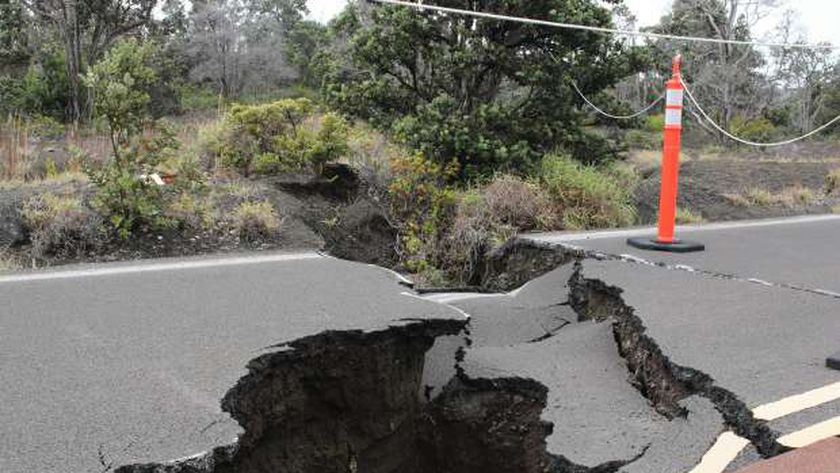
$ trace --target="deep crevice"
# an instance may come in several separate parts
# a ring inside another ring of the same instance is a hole
[[[633,307],[626,304],[622,296],[623,290],[599,280],[584,278],[583,265],[579,259],[570,283],[572,305],[582,320],[612,321],[614,334],[620,355],[625,359],[630,373],[630,381],[652,404],[657,411],[670,417],[683,416],[687,414],[679,402],[692,395],[700,395],[710,400],[721,414],[727,426],[737,434],[749,440],[764,458],[776,456],[786,450],[776,440],[778,436],[765,422],[756,419],[746,404],[730,391],[717,385],[712,377],[698,370],[673,363],[662,351],[655,340],[646,334],[647,329]]]
[[[611,462],[590,468],[547,453],[545,442],[553,426],[540,418],[547,401],[547,388],[535,380],[517,378],[470,379],[459,366],[470,340],[468,335],[455,357],[456,374],[435,399],[429,401],[422,377],[427,353],[438,337],[469,334],[468,321],[403,320],[397,325],[377,332],[351,331],[326,332],[279,346],[248,363],[248,373],[223,397],[222,408],[245,429],[237,442],[191,458],[165,463],[127,465],[116,469],[117,473],[450,473],[613,473],[635,459]]]

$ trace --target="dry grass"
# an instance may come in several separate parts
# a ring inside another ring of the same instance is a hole
[[[838,168],[833,170],[828,173],[825,180],[826,184],[826,194],[830,196],[840,196],[840,168]]]
[[[834,214],[840,214],[840,205],[836,205],[831,209]]]
[[[703,223],[707,220],[699,213],[697,213],[687,208],[678,208],[676,214],[676,223],[682,225],[698,224]]]
[[[270,238],[276,235],[280,228],[281,224],[281,220],[275,208],[270,202],[264,201],[248,201],[240,204],[234,213],[234,226],[241,240],[248,242],[255,242]]]
[[[806,206],[813,204],[817,199],[816,193],[812,189],[802,186],[793,186],[785,189],[779,193],[776,197],[777,202],[782,205],[789,207]]]
[[[6,272],[18,270],[22,268],[22,266],[18,260],[18,259],[13,256],[7,248],[0,247],[0,272]]]
[[[786,188],[775,194],[765,188],[759,187],[753,187],[746,190],[740,194],[730,194],[724,195],[735,205],[746,207],[765,207],[779,205],[789,207],[799,207],[813,205],[818,199],[817,193],[813,189],[799,185]]]
[[[28,178],[34,161],[29,148],[29,127],[25,120],[16,116],[10,116],[0,127],[0,180],[24,180]]]
[[[72,196],[58,196],[50,193],[46,193],[31,199],[24,204],[22,211],[23,220],[31,234],[33,256],[40,258],[55,256],[62,258],[71,258],[80,256],[101,244],[103,223],[99,216],[83,204],[79,198]]]

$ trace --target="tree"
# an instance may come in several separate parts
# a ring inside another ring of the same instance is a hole
[[[664,67],[670,63],[670,58],[681,52],[685,58],[684,76],[690,81],[697,96],[703,99],[708,108],[717,111],[716,118],[725,129],[729,129],[732,120],[738,112],[757,113],[752,100],[762,82],[758,69],[764,62],[763,56],[751,46],[726,44],[661,42],[655,44],[660,53],[659,63]],[[653,30],[660,33],[715,38],[726,40],[751,41],[751,31],[758,22],[765,18],[779,2],[779,0],[675,0],[671,10]]]
[[[94,92],[95,100],[95,114],[107,120],[114,154],[117,162],[122,162],[124,148],[128,146],[133,135],[139,131],[147,112],[146,108],[150,100],[148,89],[153,85],[157,78],[155,71],[151,66],[156,50],[155,44],[149,42],[141,43],[133,39],[128,39],[120,42],[111,49],[102,60],[94,65],[84,78],[84,84]]]
[[[50,29],[63,47],[69,91],[68,118],[75,121],[85,118],[90,114],[92,103],[86,95],[81,80],[88,66],[95,62],[120,38],[149,24],[156,0],[20,0],[36,18]]]
[[[396,7],[373,7],[353,2],[332,27],[346,39],[352,64],[342,64],[342,56],[334,54],[330,65],[318,67],[327,73],[324,91],[329,100],[344,110],[393,130],[405,141],[443,164],[456,157],[461,164],[462,176],[490,173],[497,169],[524,170],[541,154],[563,144],[576,150],[584,141],[578,128],[580,100],[568,83],[572,77],[586,94],[594,94],[641,67],[634,50],[610,37],[594,33],[475,18]],[[503,2],[477,2],[465,0],[436,1],[440,6],[590,25],[612,26],[611,11],[592,0],[514,0]],[[582,158],[596,160],[603,157],[592,151],[575,153]],[[617,5],[620,0],[606,2]]]
[[[292,19],[281,20],[288,15],[298,17],[287,12],[288,4],[278,12],[269,14],[262,10],[273,4],[261,3],[256,5],[239,0],[209,0],[195,3],[189,33],[188,51],[194,58],[194,66],[191,71],[191,77],[197,81],[211,81],[215,83],[220,94],[225,97],[233,97],[241,94],[246,87],[259,88],[268,85],[275,85],[292,77],[293,71],[285,61],[284,48],[286,25],[295,23]],[[261,9],[256,11],[251,7]]]
[[[29,56],[26,19],[23,5],[17,0],[0,0],[0,72],[3,72],[4,66],[25,63]]]

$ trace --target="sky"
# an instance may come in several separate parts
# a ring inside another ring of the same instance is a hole
[[[840,29],[837,24],[840,19],[840,0],[788,0],[786,6],[779,7],[774,19],[765,20],[756,33],[759,37],[771,29],[771,25],[777,21],[779,16],[789,8],[798,11],[799,21],[807,31],[810,42],[826,41],[840,46]],[[624,0],[637,16],[641,26],[655,24],[666,11],[672,0]],[[310,12],[310,17],[319,21],[326,22],[342,9],[347,0],[308,0],[308,5]],[[434,3],[432,0],[425,3]]]

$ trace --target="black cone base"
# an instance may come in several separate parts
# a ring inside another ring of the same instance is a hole
[[[830,357],[826,360],[826,366],[829,368],[836,370],[840,370],[840,352],[839,352],[834,355]]]
[[[705,244],[688,241],[676,240],[670,243],[661,242],[654,238],[631,238],[627,240],[627,244],[633,247],[645,250],[678,253],[685,253],[705,251]]]

